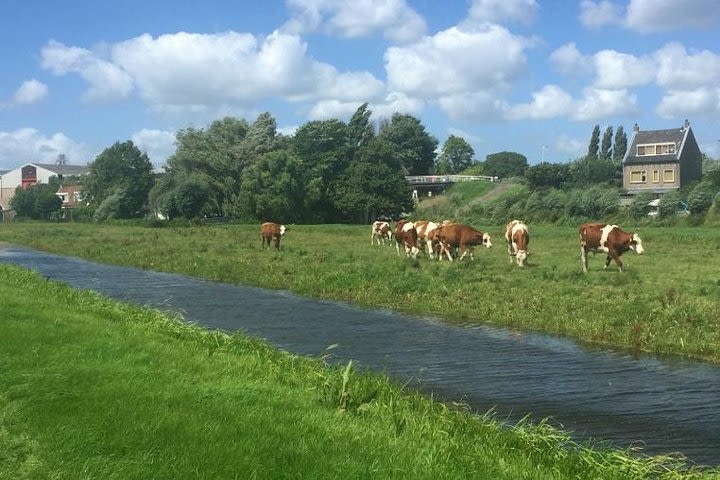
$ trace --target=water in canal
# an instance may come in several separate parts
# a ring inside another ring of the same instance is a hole
[[[529,413],[532,418],[552,417],[554,423],[573,433],[576,439],[592,438],[609,440],[619,446],[638,445],[648,454],[680,452],[698,464],[720,465],[720,367],[694,362],[585,349],[568,340],[538,334],[519,334],[488,327],[463,328],[385,311],[361,309],[335,302],[310,300],[284,292],[215,283],[178,275],[107,265],[10,246],[0,246],[0,261],[34,269],[46,277],[63,281],[80,289],[92,289],[113,298],[182,313],[186,319],[214,329],[237,330],[266,339],[275,346],[299,354],[317,356],[334,343],[333,358],[340,363],[349,359],[369,369],[381,370],[401,381],[406,381],[451,400],[462,400],[481,413],[494,407],[500,418],[517,419]]]

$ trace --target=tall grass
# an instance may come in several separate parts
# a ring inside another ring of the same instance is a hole
[[[109,300],[91,292],[77,291],[24,270],[0,265],[0,305],[3,315],[0,327],[0,479],[34,478],[173,479],[184,478],[328,478],[647,479],[712,478],[718,471],[688,468],[680,456],[639,457],[632,451],[613,450],[601,445],[579,445],[547,424],[503,426],[490,415],[477,416],[405,390],[381,376],[357,371],[351,363],[342,368],[330,368],[320,359],[301,358],[275,350],[259,340],[202,329],[153,311]]]

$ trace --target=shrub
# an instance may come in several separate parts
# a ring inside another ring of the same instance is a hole
[[[633,218],[638,219],[646,218],[651,210],[652,208],[649,204],[653,199],[654,195],[650,192],[643,192],[637,195],[636,195],[630,207],[630,213]]]
[[[703,214],[710,208],[713,203],[714,189],[710,182],[699,182],[692,190],[688,196],[688,207],[692,215]]]
[[[678,192],[673,191],[665,194],[661,197],[658,206],[658,214],[659,218],[663,219],[667,219],[675,216],[677,212],[680,208],[680,196]]]

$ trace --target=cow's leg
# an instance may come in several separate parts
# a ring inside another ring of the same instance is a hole
[[[399,256],[400,256],[400,242],[397,242],[396,240],[396,255]]]
[[[273,237],[275,249],[278,251],[280,250],[280,236],[278,235]],[[269,242],[268,245],[269,247]]]
[[[513,249],[512,244],[513,243],[509,242],[507,244],[508,249],[508,253],[510,262],[510,264],[513,264]]]
[[[609,264],[611,257],[615,260],[619,273],[623,271],[623,264],[620,258],[619,254],[613,251],[610,251],[608,256],[607,263]]]
[[[612,258],[609,253],[606,257],[604,268],[605,269],[607,269],[609,265],[612,260]]]
[[[584,273],[587,273],[587,253],[584,245],[581,245],[580,251],[581,253],[581,263],[582,269]]]

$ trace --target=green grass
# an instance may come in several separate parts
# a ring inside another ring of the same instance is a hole
[[[343,368],[328,368],[321,359],[300,358],[273,349],[259,340],[200,329],[150,310],[111,301],[92,292],[81,292],[18,268],[0,265],[0,307],[3,313],[0,328],[0,479],[82,479],[369,478],[586,479],[715,478],[720,472],[686,468],[679,457],[638,458],[631,452],[573,443],[562,433],[543,424],[501,427],[490,415],[477,416],[434,402],[418,394],[403,391],[383,377],[355,371],[350,364]]]
[[[578,235],[575,227],[531,227],[530,267],[523,270],[510,263],[503,241],[503,226],[476,225],[493,236],[494,249],[478,249],[475,262],[434,262],[422,257],[416,262],[397,256],[393,247],[370,247],[370,226],[292,226],[283,240],[281,253],[261,249],[257,225],[174,228],[152,228],[74,224],[13,223],[0,227],[0,241],[14,242],[45,250],[111,263],[185,274],[223,282],[235,282],[275,289],[286,289],[311,297],[333,299],[409,313],[435,316],[457,324],[488,324],[568,336],[593,345],[660,354],[670,354],[720,362],[720,280],[720,230],[697,227],[648,228],[640,230],[647,254],[639,257],[631,252],[624,255],[625,272],[618,273],[613,265],[604,272],[604,255],[589,256],[589,273],[581,274]]]

